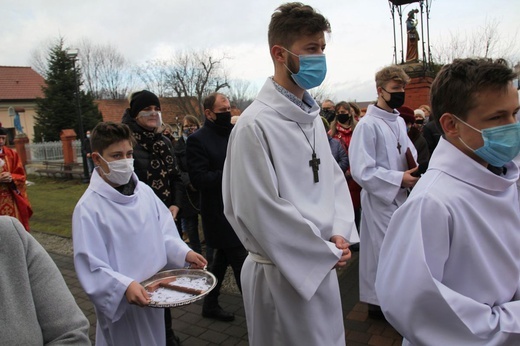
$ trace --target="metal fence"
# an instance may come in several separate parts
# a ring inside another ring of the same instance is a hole
[[[28,160],[32,163],[35,163],[45,161],[63,161],[63,149],[61,141],[56,141],[52,142],[30,143],[25,145]],[[78,138],[78,140],[72,141],[72,147],[74,151],[74,158],[75,162],[82,162],[81,147],[81,142]]]

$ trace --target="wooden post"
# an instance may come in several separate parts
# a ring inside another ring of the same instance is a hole
[[[22,166],[23,164],[24,168],[27,162],[27,156],[25,146],[29,141],[29,140],[26,135],[22,135],[20,136],[15,138],[14,141],[16,151],[18,154],[22,162]]]
[[[62,144],[63,151],[64,165],[71,164],[75,161],[75,155],[72,145],[72,141],[76,140],[77,136],[74,130],[72,129],[63,129],[60,133],[60,137]]]

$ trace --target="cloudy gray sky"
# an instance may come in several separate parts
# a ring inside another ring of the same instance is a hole
[[[83,1],[61,0],[0,0],[0,65],[19,66],[30,66],[31,51],[62,35],[69,46],[84,38],[104,44],[111,44],[132,63],[137,64],[156,58],[167,58],[177,51],[206,49],[230,57],[225,64],[230,77],[246,79],[259,86],[273,71],[267,44],[267,27],[273,10],[284,1],[266,0],[139,0],[89,0]],[[328,69],[326,82],[327,89],[336,101],[343,100],[365,101],[375,99],[375,86],[372,78],[376,70],[393,62],[393,40],[392,19],[388,0],[309,0],[304,2],[316,8],[329,19],[333,31],[326,50]],[[517,41],[520,30],[520,0],[431,0],[430,36],[433,52],[453,35],[463,37],[482,30],[486,23],[499,22],[498,29],[504,44]],[[409,9],[419,8],[418,2],[403,8],[403,22]]]

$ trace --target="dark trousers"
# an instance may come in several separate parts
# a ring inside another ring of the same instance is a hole
[[[211,291],[206,297],[204,301],[204,307],[210,309],[215,308],[218,304],[218,297],[220,294],[220,290],[228,265],[230,265],[233,271],[236,283],[240,291],[242,291],[241,286],[240,275],[242,266],[248,254],[244,247],[241,245],[236,247],[221,249],[216,249],[212,265],[210,270],[215,276],[217,280],[217,284],[214,290]]]
[[[192,250],[202,255],[201,245],[199,235],[199,228],[198,215],[194,215],[194,216],[183,218],[184,229],[187,233],[189,238],[189,244]]]
[[[172,321],[171,312],[170,308],[165,308],[164,311],[165,326],[166,342],[166,346],[179,346],[178,339],[175,335],[172,326]]]

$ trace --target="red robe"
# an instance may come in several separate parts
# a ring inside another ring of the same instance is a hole
[[[16,152],[4,145],[0,158],[6,163],[0,169],[3,172],[11,172],[12,183],[0,183],[0,215],[5,215],[15,217],[20,221],[27,231],[30,231],[29,226],[29,219],[32,214],[32,210],[26,193],[26,174],[19,156]]]

